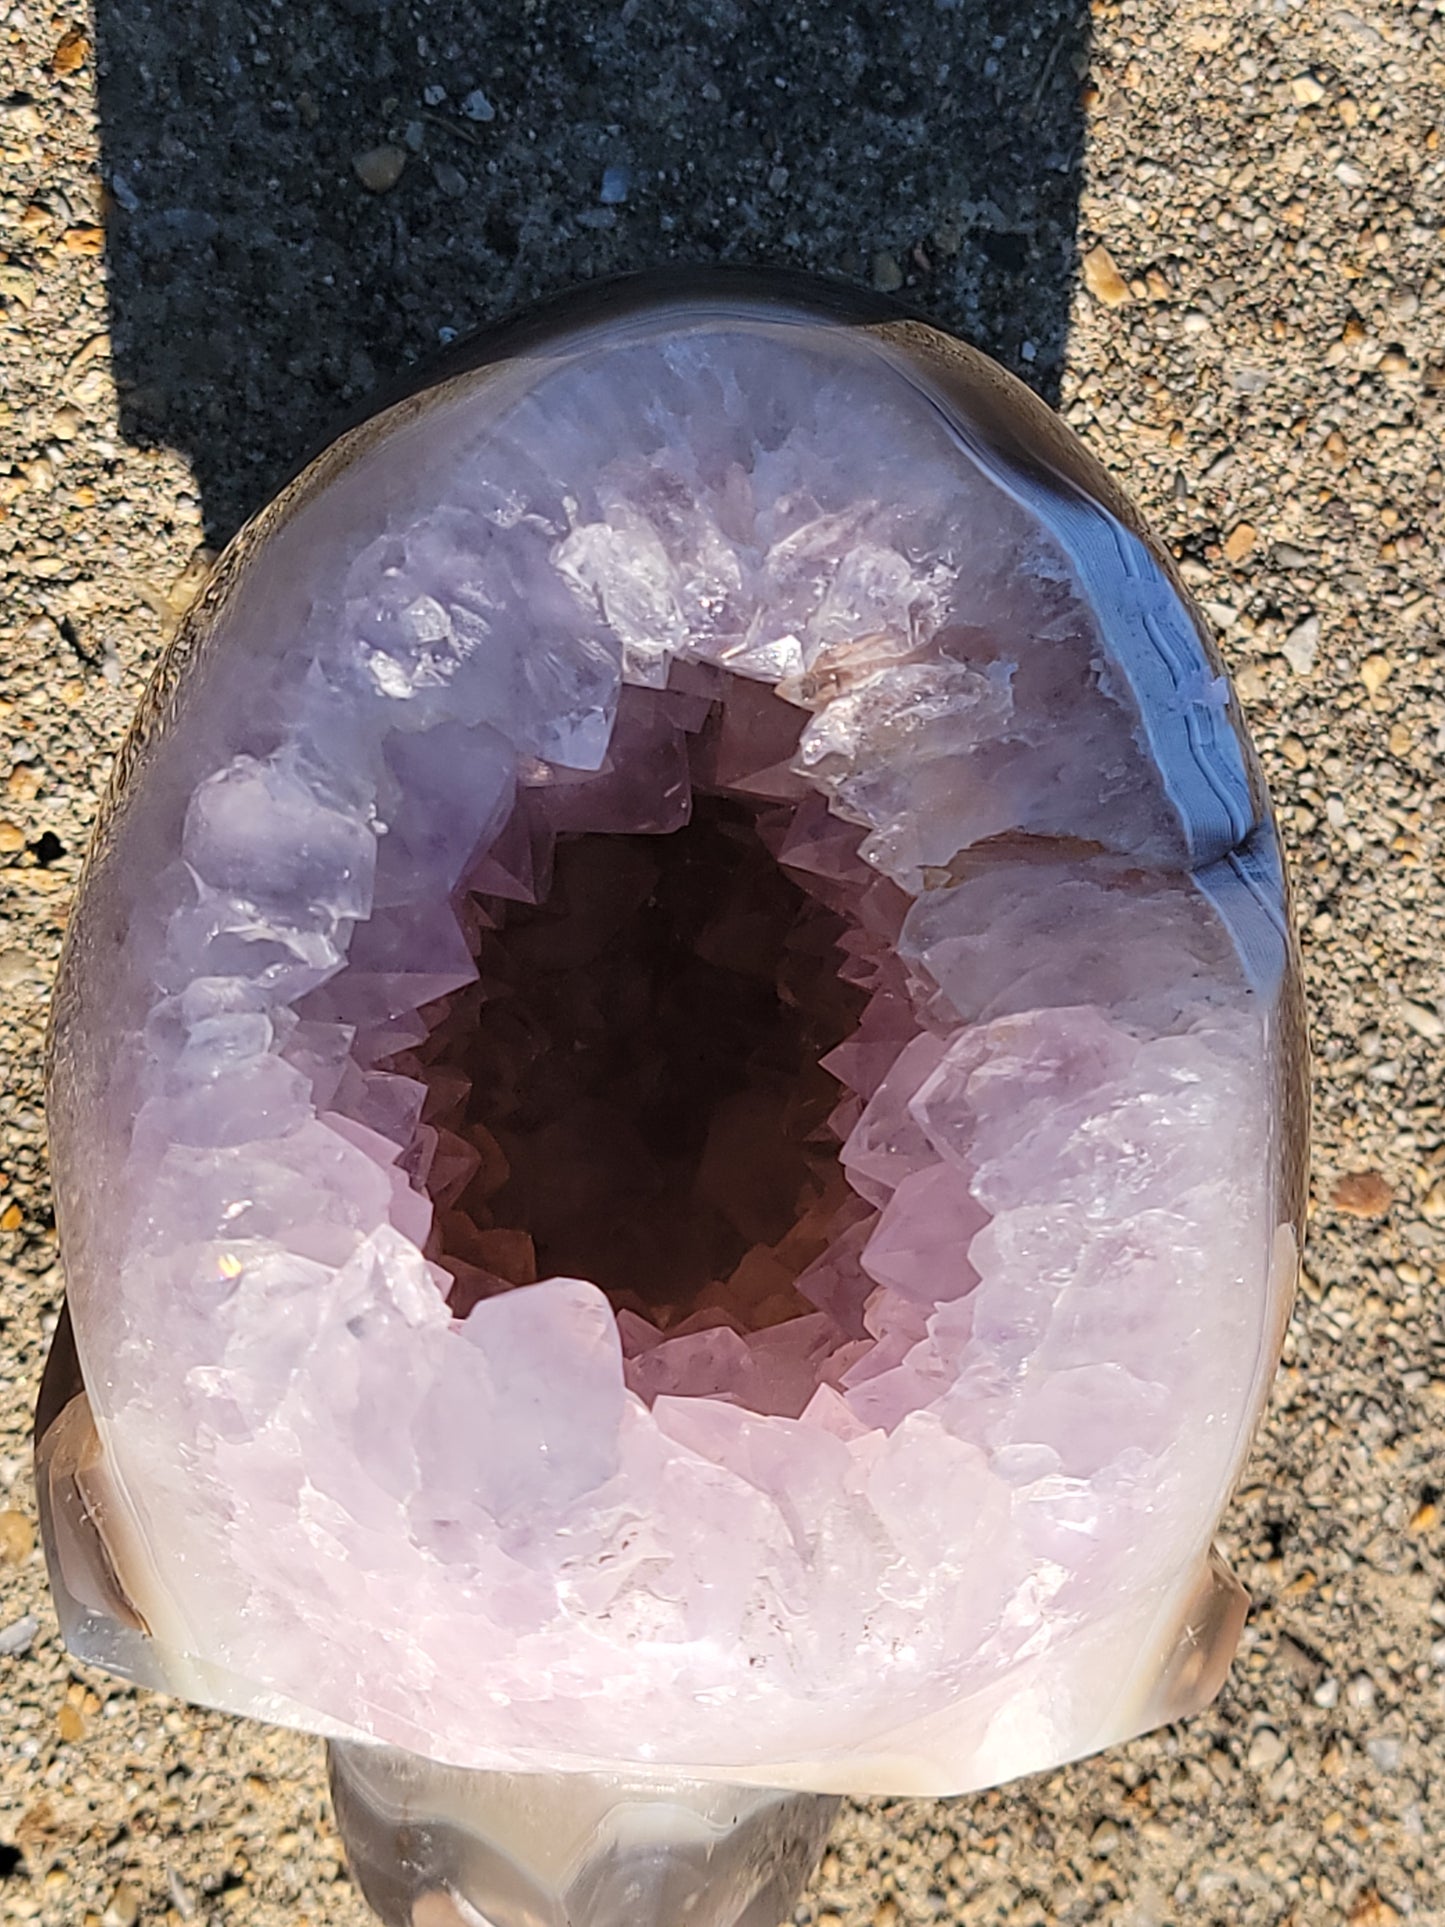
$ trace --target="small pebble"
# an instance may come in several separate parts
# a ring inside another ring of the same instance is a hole
[[[25,950],[11,946],[0,950],[0,989],[11,989],[28,981],[39,980],[41,975],[34,960]],[[0,821],[0,850],[9,851],[24,847],[24,836],[8,823]],[[8,841],[11,834],[18,836],[18,841]]]
[[[1305,677],[1312,673],[1316,665],[1321,634],[1321,624],[1318,616],[1310,615],[1298,624],[1287,636],[1281,651],[1295,675]]]
[[[631,183],[631,171],[624,166],[614,165],[606,168],[602,175],[598,200],[604,206],[617,206],[627,201]]]
[[[482,88],[476,88],[466,95],[460,104],[461,113],[472,122],[489,123],[495,119],[495,107]]]
[[[1270,372],[1266,369],[1242,362],[1231,369],[1229,379],[1234,392],[1244,395],[1256,395],[1262,393],[1270,381]]]
[[[64,34],[56,46],[51,63],[53,72],[62,77],[68,76],[81,69],[89,58],[90,48],[86,35],[78,29],[72,29]]]
[[[34,1548],[35,1534],[31,1520],[22,1512],[15,1509],[0,1510],[0,1563],[18,1565],[28,1559]]]
[[[386,144],[353,155],[351,166],[356,177],[366,190],[377,195],[390,191],[400,179],[408,158],[406,149],[400,146]]]
[[[1285,1740],[1274,1728],[1264,1727],[1255,1733],[1249,1746],[1246,1763],[1250,1770],[1261,1773],[1268,1773],[1283,1760],[1288,1750]]]
[[[33,304],[38,288],[38,277],[21,267],[12,264],[0,266],[0,297],[27,311]]]
[[[58,1735],[63,1742],[75,1743],[85,1738],[89,1730],[89,1723],[82,1708],[68,1699],[60,1706],[56,1723]]]
[[[1223,545],[1223,553],[1226,559],[1232,563],[1240,561],[1250,553],[1257,541],[1257,529],[1249,522],[1241,522],[1230,532]]]
[[[1376,1893],[1371,1891],[1365,1893],[1351,1910],[1348,1916],[1348,1927],[1397,1927],[1401,1917],[1395,1908]]]
[[[1361,665],[1360,678],[1370,696],[1376,695],[1388,680],[1392,672],[1392,666],[1386,658],[1376,653],[1367,657]]]
[[[1374,1681],[1367,1673],[1359,1672],[1351,1678],[1346,1688],[1346,1697],[1350,1705],[1357,1710],[1365,1710],[1374,1704],[1376,1697],[1376,1689]]]
[[[1279,1642],[1278,1661],[1282,1669],[1293,1678],[1302,1691],[1312,1691],[1320,1681],[1322,1666],[1321,1661],[1289,1637],[1284,1635]]]
[[[1302,107],[1310,107],[1318,104],[1324,100],[1327,90],[1313,74],[1305,73],[1292,80],[1290,84],[1290,92],[1295,105]]]
[[[140,1916],[141,1897],[136,1888],[125,1880],[117,1885],[101,1918],[101,1927],[134,1927]]]
[[[1088,251],[1081,258],[1081,270],[1085,287],[1100,302],[1110,307],[1122,305],[1131,299],[1131,291],[1109,251],[1101,243]]]
[[[187,1886],[173,1868],[167,1868],[167,1885],[172,1906],[183,1922],[190,1922],[196,1918],[197,1909],[195,1900]]]
[[[28,1614],[0,1629],[0,1657],[16,1657],[24,1655],[28,1651],[40,1629],[40,1623],[35,1616]]]
[[[871,277],[874,288],[884,293],[894,292],[901,288],[904,279],[902,269],[895,256],[885,251],[879,251],[873,255]]]
[[[1346,1215],[1366,1218],[1383,1217],[1393,1199],[1393,1189],[1379,1171],[1366,1170],[1345,1175],[1337,1180],[1330,1192],[1331,1202]],[[1369,1703],[1355,1700],[1356,1681],[1351,1681],[1352,1704]],[[1362,1674],[1357,1679],[1366,1679]],[[1371,1697],[1374,1688],[1370,1685]]]
[[[433,179],[439,191],[450,198],[461,199],[468,191],[468,183],[466,178],[456,166],[446,161],[439,161],[433,165],[432,171]]]

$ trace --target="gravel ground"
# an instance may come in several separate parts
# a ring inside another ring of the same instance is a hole
[[[944,1922],[1142,1926],[1445,1920],[1445,1533],[1438,1442],[1445,1415],[1445,1357],[1434,1295],[1445,1250],[1441,828],[1436,799],[1445,769],[1439,601],[1445,330],[1442,257],[1445,3],[1427,0],[1096,0],[1091,14],[1054,0],[773,1],[497,0],[488,17],[460,0],[211,0],[201,7],[119,0],[91,18],[0,0],[0,494],[5,764],[0,780],[0,1260],[0,1916],[67,1927],[206,1922],[362,1927],[325,1805],[317,1744],[199,1713],[84,1673],[60,1652],[34,1540],[27,1420],[61,1285],[45,1177],[39,1058],[46,991],[97,791],[159,645],[222,540],[337,411],[442,338],[583,275],[670,258],[787,262],[872,282],[979,340],[1047,392],[1142,505],[1216,618],[1280,802],[1298,886],[1317,1054],[1317,1143],[1308,1272],[1269,1422],[1222,1536],[1256,1603],[1231,1683],[1209,1714],[1067,1770],[950,1806],[890,1803],[849,1813],[798,1920],[836,1927]]]

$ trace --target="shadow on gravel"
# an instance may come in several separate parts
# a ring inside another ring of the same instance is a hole
[[[110,193],[109,286],[123,431],[133,442],[171,444],[194,465],[211,537],[224,539],[343,410],[440,342],[580,279],[672,261],[733,262],[812,269],[884,288],[989,350],[1053,398],[1073,281],[1088,29],[1086,0],[542,0],[434,0],[205,0],[96,0],[104,174]]]

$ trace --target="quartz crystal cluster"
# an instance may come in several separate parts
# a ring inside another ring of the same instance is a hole
[[[240,540],[181,637],[131,744],[84,883],[57,1002],[51,1136],[83,1390],[42,1438],[52,1553],[76,1648],[197,1698],[477,1769],[676,1770],[831,1791],[953,1792],[1052,1764],[1187,1709],[1214,1687],[1237,1625],[1236,1594],[1209,1546],[1271,1377],[1293,1278],[1302,1128],[1295,976],[1269,810],[1222,671],[1185,600],[1108,486],[1040,406],[958,346],[917,325],[714,284],[521,332],[343,437]]]

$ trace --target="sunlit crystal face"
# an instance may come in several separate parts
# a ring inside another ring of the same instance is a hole
[[[66,1569],[79,1606],[132,1608],[139,1635],[72,1612],[73,1644],[196,1696],[485,1768],[651,1763],[842,1790],[954,1791],[1053,1763],[1180,1710],[1214,1679],[1176,1673],[1182,1627],[1233,1611],[1206,1553],[1271,1373],[1293,1270],[1299,1136],[1294,988],[1274,840],[1223,678],[1188,609],[1045,413],[925,329],[837,324],[795,303],[714,290],[555,330],[382,416],[333,450],[242,544],[160,695],[84,887],[59,1000],[51,1127],[75,1326],[98,1438],[54,1458],[56,1513],[103,1480],[110,1592]]]

